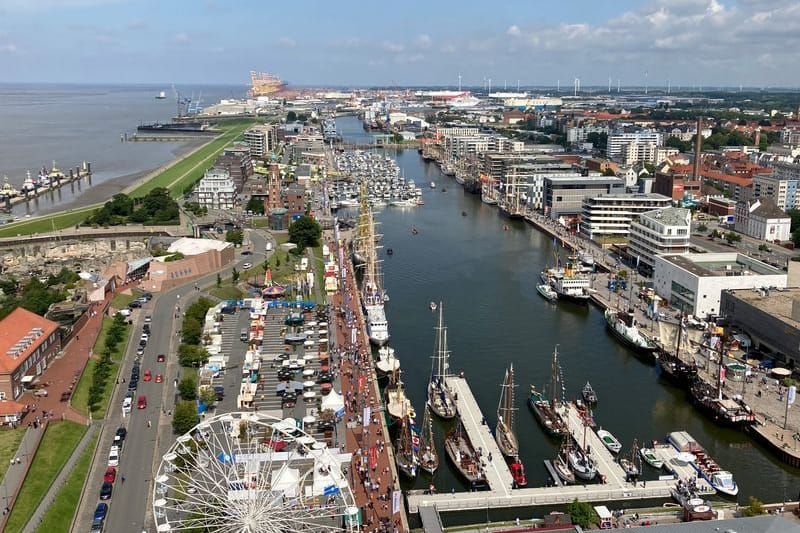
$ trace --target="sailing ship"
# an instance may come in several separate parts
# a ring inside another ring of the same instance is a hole
[[[587,450],[586,441],[586,435],[588,426],[584,423],[583,442],[582,448],[577,446],[570,449],[567,457],[570,467],[577,477],[583,480],[589,481],[595,478],[597,474],[597,466],[595,462],[588,453],[583,450]]]
[[[420,442],[419,436],[413,430],[414,425],[413,420],[410,415],[406,415],[401,420],[401,425],[396,444],[396,463],[400,472],[412,479],[416,477],[419,469],[420,463],[418,455]]]
[[[587,405],[591,406],[596,405],[598,401],[597,396],[591,384],[587,381],[581,392],[583,398]]]
[[[428,405],[426,404],[424,409],[422,431],[420,437],[420,446],[421,452],[419,455],[420,465],[422,469],[431,474],[435,472],[439,465],[439,457],[435,445],[435,441],[433,435],[433,425]]]
[[[686,325],[682,314],[679,324],[675,329],[674,342],[669,343],[675,346],[675,353],[670,352],[666,346],[658,350],[657,355],[657,364],[662,376],[679,386],[688,389],[697,377],[698,370],[694,361],[686,362],[680,357],[682,341],[687,334]],[[659,327],[662,332],[668,323],[660,322]],[[685,342],[688,344],[688,337]]]
[[[572,437],[568,434],[564,436],[556,458],[552,462],[554,469],[556,473],[562,481],[568,484],[575,484],[575,475],[569,465],[569,455],[572,449]]]
[[[619,463],[625,473],[627,481],[634,480],[640,475],[641,469],[641,465],[638,454],[638,443],[636,439],[634,439],[632,446],[629,452],[619,459]]]
[[[399,376],[401,371],[396,372],[398,373],[392,374],[391,381],[385,388],[384,393],[386,401],[386,410],[393,421],[400,421],[405,417],[413,414],[414,412],[412,405],[405,393],[404,385]]]
[[[549,399],[541,392],[537,391],[534,385],[531,385],[529,401],[529,405],[541,426],[551,435],[557,436],[568,433],[568,428],[558,411],[563,401],[564,392],[560,366],[558,362],[558,346],[556,346],[554,352],[551,366],[550,395]]]
[[[518,441],[514,429],[514,377],[513,364],[511,364],[505,373],[504,379],[501,388],[501,393],[497,413],[497,424],[495,432],[495,436],[499,449],[505,456],[512,457],[517,457],[519,453]]]
[[[376,370],[379,377],[385,377],[397,372],[400,368],[400,360],[395,355],[395,350],[388,346],[383,346],[378,351],[378,359],[375,365]]]
[[[447,433],[445,440],[445,448],[447,455],[462,476],[475,488],[485,485],[487,482],[480,459],[473,445],[464,431],[460,419],[455,427]]]
[[[621,343],[640,354],[647,355],[651,357],[658,347],[656,343],[642,333],[637,326],[633,309],[630,309],[626,312],[621,312],[607,308],[604,313],[607,328]]]
[[[434,353],[432,357],[432,368],[428,388],[428,403],[433,413],[444,419],[453,419],[456,415],[456,408],[452,392],[446,383],[446,379],[449,375],[449,352],[447,346],[447,329],[443,324],[443,306],[440,301],[438,308],[439,312],[439,320],[436,328],[436,343]]]

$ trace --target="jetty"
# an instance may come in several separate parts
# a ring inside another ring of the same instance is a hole
[[[446,382],[457,395],[456,401],[464,428],[475,447],[482,447],[486,474],[489,486],[489,491],[432,494],[419,490],[407,492],[408,512],[417,513],[424,507],[429,515],[431,506],[439,512],[478,510],[489,508],[503,508],[564,505],[576,499],[587,502],[629,501],[651,499],[669,499],[678,478],[692,478],[697,474],[691,464],[676,461],[677,450],[668,445],[656,446],[656,455],[665,462],[665,468],[673,475],[664,475],[661,479],[644,482],[625,481],[625,472],[592,429],[586,427],[586,443],[592,458],[596,461],[599,475],[604,477],[605,483],[582,484],[516,489],[512,489],[510,473],[502,460],[489,463],[485,461],[488,450],[493,454],[500,454],[488,427],[481,423],[483,416],[465,379],[458,377],[449,377]],[[568,405],[564,415],[571,433],[579,446],[583,444],[584,423],[578,411],[573,405]],[[701,494],[714,494],[714,489],[702,478],[696,481]]]

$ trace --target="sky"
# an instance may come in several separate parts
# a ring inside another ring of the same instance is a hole
[[[471,0],[403,0],[399,2],[350,0],[321,1],[307,0],[0,0],[0,82],[247,84],[250,70],[275,72],[291,84],[316,86],[423,85],[457,86],[460,73],[464,86],[485,86],[491,78],[492,88],[524,86],[572,86],[574,78],[580,78],[582,87],[615,85],[662,87],[670,83],[672,88],[702,86],[799,87],[800,77],[797,60],[800,47],[800,2],[794,0],[503,0],[495,2]]]

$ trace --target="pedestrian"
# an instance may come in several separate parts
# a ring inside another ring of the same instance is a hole
[[[151,426],[151,422],[149,419],[147,422],[147,427],[150,428]]]
[[[123,484],[124,486],[125,480],[125,476],[123,475],[121,475],[120,481],[121,479],[121,484]]]

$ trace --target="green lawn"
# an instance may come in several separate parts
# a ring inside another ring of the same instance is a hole
[[[78,209],[38,218],[27,220],[6,225],[0,228],[0,237],[14,237],[20,235],[27,235],[50,232],[55,228],[56,230],[74,227],[76,225],[81,223],[94,211],[100,206],[95,206]]]
[[[85,426],[69,421],[50,423],[43,437],[10,515],[5,529],[6,533],[16,533],[22,530],[32,513],[36,509],[62,467],[70,456],[86,430]]]
[[[119,310],[127,307],[129,303],[138,297],[138,294],[133,292],[130,294],[119,293],[114,296],[110,304],[110,307]]]
[[[326,297],[324,281],[324,266],[322,250],[322,245],[315,247],[310,250],[313,255],[313,259],[310,259],[309,264],[314,268],[315,276],[315,283],[319,290],[322,300],[321,302],[317,302],[317,304],[321,304],[325,303]],[[316,299],[316,289],[312,293],[312,298]]]
[[[88,397],[94,369],[98,359],[90,358],[74,392],[71,401],[71,406],[80,413],[88,417]],[[95,418],[101,418],[105,415],[110,397],[117,378],[119,368],[118,365],[107,381],[101,400],[91,415]],[[99,353],[105,345],[105,336],[113,321],[112,317],[104,317],[102,327],[99,333],[93,349],[94,353]],[[131,328],[129,325],[125,330],[124,338],[117,346],[116,350],[112,354],[112,361],[119,363],[123,358]]]
[[[92,458],[100,432],[98,431],[91,440],[75,465],[65,484],[59,491],[53,503],[48,510],[42,522],[35,531],[45,533],[69,533],[71,523],[74,517],[89,470]]]
[[[223,281],[223,285],[220,287],[215,287],[209,291],[211,295],[222,300],[235,299],[237,300],[242,298],[245,293],[238,288],[230,285],[226,285],[227,282]]]
[[[2,480],[9,466],[10,459],[15,456],[27,428],[20,427],[20,428],[5,430],[0,431],[0,480]]]

